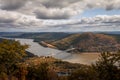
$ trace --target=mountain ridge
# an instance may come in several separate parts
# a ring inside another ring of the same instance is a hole
[[[62,50],[66,50],[70,48],[72,46],[74,48],[78,49],[80,51],[94,52],[109,51],[114,51],[118,50],[120,45],[116,39],[117,38],[115,38],[112,36],[107,35],[103,34],[98,34],[97,32],[97,34],[89,32],[90,33],[75,34],[69,36],[60,40],[55,41],[51,43],[52,45],[57,47],[58,49]]]

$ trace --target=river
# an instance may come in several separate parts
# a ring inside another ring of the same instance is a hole
[[[74,54],[69,53],[55,49],[44,47],[43,47],[37,43],[32,41],[34,40],[32,39],[16,39],[14,40],[20,41],[21,44],[28,44],[29,46],[30,47],[26,50],[36,55],[41,56],[52,56],[58,59],[60,59],[64,61],[69,61],[67,62],[75,63],[88,64],[88,65],[95,62],[98,58],[100,54],[98,53],[88,53]]]

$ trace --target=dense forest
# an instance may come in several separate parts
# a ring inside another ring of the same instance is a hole
[[[45,57],[43,56],[39,57],[35,56],[31,57],[27,56],[26,52],[25,50],[30,46],[26,45],[21,45],[18,41],[4,40],[0,40],[0,80],[120,80],[120,51],[114,53],[106,52],[101,53],[100,59],[95,63],[90,65],[75,64],[66,62],[50,57],[51,56]]]

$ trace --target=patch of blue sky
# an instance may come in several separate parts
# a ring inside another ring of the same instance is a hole
[[[84,17],[93,17],[99,15],[120,15],[120,10],[116,9],[112,10],[107,10],[100,8],[98,9],[93,9],[85,10],[83,13],[73,17],[71,18],[78,19]]]

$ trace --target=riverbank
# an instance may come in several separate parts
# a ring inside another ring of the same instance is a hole
[[[14,40],[20,41],[21,44],[28,44],[29,46],[30,47],[26,50],[28,51],[35,54],[35,55],[40,56],[50,56],[54,57],[58,59],[60,59],[64,61],[67,61],[73,63],[79,63],[86,64],[90,65],[90,64],[95,62],[99,57],[99,54],[101,53],[88,53],[74,54],[68,53],[64,51],[59,50],[47,47],[44,47],[33,41],[33,39],[16,39]]]

